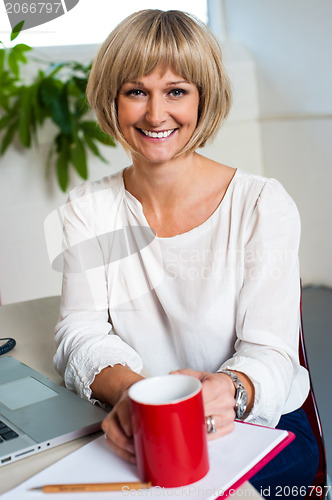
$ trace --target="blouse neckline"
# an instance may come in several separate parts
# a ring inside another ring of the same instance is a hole
[[[240,169],[236,169],[234,174],[229,183],[223,196],[218,205],[211,215],[200,224],[197,226],[185,232],[174,235],[169,237],[165,237],[155,236],[156,239],[160,241],[169,241],[182,238],[188,235],[192,235],[196,232],[203,230],[206,226],[210,225],[221,210],[225,202],[229,195],[230,189],[238,175]],[[144,214],[143,207],[141,203],[136,197],[126,190],[124,180],[124,170],[122,170],[121,175],[121,180],[123,188],[124,197],[128,203],[130,209],[130,204],[134,204],[134,205],[140,212],[146,226],[150,227],[150,229],[154,232],[150,226]]]

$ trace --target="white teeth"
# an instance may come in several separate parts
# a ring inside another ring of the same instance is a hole
[[[174,130],[174,129],[162,132],[154,132],[147,130],[141,129],[144,134],[149,137],[156,138],[165,138],[169,136]]]

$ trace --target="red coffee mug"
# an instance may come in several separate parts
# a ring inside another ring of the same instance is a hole
[[[149,378],[136,382],[129,390],[129,395],[131,406],[134,442],[139,475],[142,481],[151,481],[153,486],[168,487],[180,487],[197,481],[206,475],[209,469],[206,428],[203,405],[201,383],[198,379],[185,375],[176,374]]]

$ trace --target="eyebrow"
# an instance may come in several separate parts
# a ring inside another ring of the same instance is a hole
[[[168,82],[167,81],[166,86],[169,86],[181,84],[185,83],[186,84],[190,84],[190,82],[186,80],[180,80],[182,81]],[[139,81],[127,81],[126,83],[125,81],[123,85],[128,84],[139,85],[144,87],[144,83]]]

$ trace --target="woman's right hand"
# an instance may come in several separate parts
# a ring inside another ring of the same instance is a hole
[[[102,423],[102,430],[104,431],[107,442],[116,453],[125,460],[134,464],[136,463],[135,451],[134,447],[131,422],[130,405],[128,394],[128,389],[123,392],[123,393],[118,401]]]
[[[138,374],[130,369],[130,367],[119,364],[104,368],[95,378],[91,386],[93,397],[98,400],[107,403],[113,407],[112,411],[109,413],[102,423],[102,429],[105,433],[107,442],[119,456],[132,463],[136,463],[132,432],[130,409],[130,404],[128,394],[129,388],[136,382],[143,379],[142,375]]]

